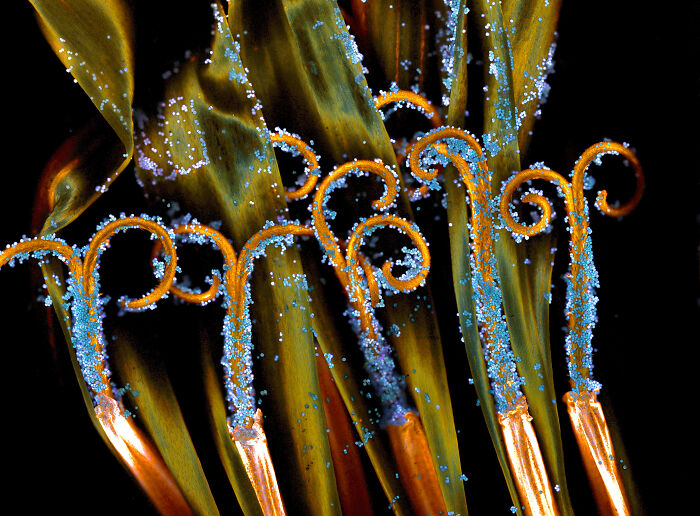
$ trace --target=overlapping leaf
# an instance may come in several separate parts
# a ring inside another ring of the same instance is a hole
[[[424,92],[424,83],[431,77],[428,73],[428,53],[430,46],[428,39],[432,33],[426,27],[430,15],[429,2],[425,0],[384,0],[367,3],[365,18],[367,22],[369,39],[380,68],[386,79],[406,88],[410,85],[417,85]]]
[[[122,383],[130,386],[128,397],[132,407],[138,407],[136,413],[139,421],[158,448],[166,464],[195,514],[208,515],[219,515],[218,509],[188,430],[162,357],[156,350],[137,343],[145,336],[131,333],[123,323],[112,341],[111,363],[119,373]]]
[[[331,372],[349,413],[363,449],[367,452],[387,498],[390,502],[383,500],[379,503],[390,505],[394,512],[399,515],[412,513],[408,497],[400,481],[396,476],[397,472],[391,453],[391,448],[386,433],[379,428],[382,417],[379,405],[371,399],[371,390],[362,380],[363,376],[358,376],[357,372],[363,361],[358,350],[352,353],[357,344],[356,335],[351,331],[341,331],[337,317],[332,316],[339,310],[344,312],[344,302],[338,307],[328,301],[329,291],[344,296],[340,287],[324,286],[319,280],[324,274],[316,260],[305,260],[304,267],[310,279],[312,306],[314,314],[313,325],[320,346],[325,358],[333,365]],[[357,446],[353,441],[349,446]]]
[[[337,8],[333,2],[307,1],[287,1],[271,6],[260,7],[244,2],[231,2],[229,16],[247,29],[247,35],[242,38],[242,52],[246,63],[251,63],[251,80],[262,101],[267,118],[313,142],[315,148],[330,165],[340,164],[353,158],[379,158],[389,165],[395,164],[394,152],[364,77],[359,56]],[[386,314],[402,327],[402,337],[395,345],[398,358],[421,415],[425,412],[424,424],[439,478],[450,477],[453,481],[441,483],[449,509],[466,514],[466,507],[463,484],[455,480],[461,475],[456,435],[446,381],[438,330],[430,315],[422,310],[414,311],[416,304],[429,305],[430,301],[419,300],[414,296],[400,296]],[[406,215],[411,213],[404,195],[400,208]],[[429,392],[435,401],[429,407],[423,392]],[[285,48],[285,53],[275,52],[275,48]],[[421,396],[415,396],[415,389],[421,390]],[[339,386],[344,379],[336,376]],[[435,412],[436,404],[442,407]]]
[[[144,129],[139,154],[140,176],[147,191],[178,202],[182,209],[205,221],[221,220],[223,231],[238,249],[268,221],[273,221],[286,213],[282,185],[267,129],[239,52],[239,43],[232,37],[221,8],[216,8],[217,28],[209,65],[190,62],[168,83],[163,117],[153,120]],[[276,469],[286,474],[277,476],[285,503],[306,514],[334,514],[340,510],[331,461],[322,404],[314,402],[319,395],[313,341],[301,267],[296,248],[290,248],[284,254],[277,249],[268,250],[266,257],[257,260],[252,281],[253,300],[262,301],[252,306],[253,317],[266,322],[252,327],[257,351],[255,389],[267,392],[263,409],[269,444]],[[211,403],[216,408],[216,393],[209,392]],[[225,452],[221,458],[226,461],[231,453]],[[222,343],[212,349],[221,349]]]
[[[359,56],[335,2],[311,0],[281,0],[263,5],[245,0],[229,1],[229,23],[217,5],[218,29],[208,65],[190,61],[168,85],[162,117],[143,126],[138,164],[145,191],[172,201],[204,222],[219,220],[237,249],[267,221],[288,216],[279,175],[262,111],[271,125],[282,125],[312,143],[328,167],[355,158],[378,158],[395,166],[394,152],[365,80]],[[256,387],[267,394],[261,398],[270,445],[287,505],[308,515],[340,512],[316,370],[312,324],[323,352],[335,356],[333,374],[360,437],[395,512],[410,513],[406,495],[396,477],[386,437],[377,427],[380,417],[361,384],[358,363],[337,360],[350,356],[355,337],[342,330],[324,300],[318,264],[305,264],[304,271],[313,274],[313,305],[308,304],[298,251],[290,249],[283,254],[274,249],[257,263],[253,286],[256,349]],[[131,109],[133,86],[130,23],[126,3],[118,0],[32,0],[49,43],[98,109],[103,118],[72,138],[50,163],[42,189],[42,233],[52,233],[68,225],[105,191],[127,164],[134,148]],[[475,2],[487,65],[484,140],[497,194],[501,182],[519,169],[542,94],[560,1],[509,0],[498,4]],[[496,248],[507,319],[535,426],[562,514],[572,514],[566,484],[549,345],[549,298],[553,237],[545,236],[520,246],[502,232]],[[466,515],[460,461],[440,339],[428,290],[389,299],[381,320],[399,330],[391,339],[414,401],[421,414],[449,509]],[[157,357],[146,357],[122,331],[116,343],[115,372],[141,391],[139,417],[169,466],[194,511],[214,515],[218,511],[168,378]],[[426,81],[426,22],[431,2],[375,2],[369,5],[355,1],[355,27],[386,77],[404,88]],[[515,506],[519,505],[500,432],[475,322],[468,256],[467,207],[454,168],[445,170],[453,277],[463,337],[481,405]],[[217,450],[245,514],[259,514],[259,506],[228,433],[218,358],[221,346],[217,332],[208,327],[203,336],[203,382]],[[466,2],[457,2],[448,124],[461,126],[466,105]],[[43,268],[66,338],[70,343],[70,321],[61,301],[60,267],[54,263]],[[83,381],[79,382],[93,423],[107,441],[94,415],[90,394]],[[403,195],[399,210],[410,218],[411,209]]]
[[[563,454],[552,373],[548,337],[539,333],[546,321],[537,321],[542,312],[543,295],[548,292],[548,278],[551,273],[551,258],[545,253],[552,243],[545,238],[529,245],[542,248],[534,253],[546,256],[546,260],[532,267],[526,264],[528,252],[525,246],[518,246],[506,231],[500,231],[496,247],[497,263],[502,287],[504,307],[513,349],[519,359],[518,370],[526,382],[523,388],[551,481],[557,486],[556,497],[560,510],[565,514],[572,514],[564,469]],[[483,25],[479,25],[485,54],[487,95],[485,105],[484,145],[488,153],[488,165],[493,174],[493,192],[497,195],[502,182],[521,169],[518,141],[518,107],[515,103],[523,94],[514,90],[514,62],[516,54],[521,59],[528,55],[526,48],[514,50],[500,5],[478,1],[473,5],[477,15],[482,16]],[[552,38],[529,39],[521,35],[519,40],[522,45],[542,45],[549,49]],[[537,290],[544,284],[547,291]],[[550,12],[548,16],[556,16],[556,12]],[[524,88],[525,81],[518,81]]]
[[[57,232],[72,222],[106,190],[129,162],[133,151],[133,133],[131,103],[133,95],[133,59],[130,15],[125,3],[117,0],[113,1],[69,0],[62,2],[47,2],[35,0],[31,2],[36,10],[45,36],[60,59],[99,111],[102,118],[94,121],[64,144],[47,166],[43,176],[35,212],[34,227],[43,235]],[[127,470],[132,471],[123,456],[116,451],[95,415],[92,398],[84,381],[71,342],[71,327],[70,318],[62,299],[65,292],[65,282],[60,263],[53,259],[42,267],[50,295],[69,348],[69,352],[89,416],[96,430],[115,455],[121,459]]]
[[[131,103],[133,98],[133,67],[132,30],[129,9],[122,0],[70,0],[60,1],[30,0],[37,12],[46,38],[57,55],[96,107],[112,131],[103,129],[84,135],[82,145],[76,146],[73,157],[93,156],[89,171],[83,166],[73,166],[71,160],[67,160],[66,166],[54,177],[53,191],[58,193],[49,199],[52,211],[45,221],[43,233],[55,232],[72,221],[104,192],[129,162],[133,151],[133,131]],[[102,160],[93,159],[98,154]]]

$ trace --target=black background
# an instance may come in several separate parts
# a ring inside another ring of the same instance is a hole
[[[538,121],[528,163],[544,160],[553,169],[566,172],[583,149],[604,138],[629,142],[635,148],[646,173],[647,189],[637,210],[620,222],[593,214],[595,256],[601,280],[598,326],[595,330],[596,372],[614,406],[648,514],[669,514],[693,507],[695,495],[688,486],[697,464],[696,432],[691,431],[690,420],[697,411],[694,384],[698,338],[698,172],[697,35],[686,21],[698,19],[698,8],[662,2],[641,9],[638,2],[565,2],[561,16],[554,74],[548,79],[553,89]],[[11,478],[5,481],[5,500],[21,502],[24,514],[38,513],[50,507],[75,514],[147,513],[148,504],[104,446],[90,425],[60,339],[54,351],[48,344],[43,307],[33,302],[40,290],[30,290],[30,266],[1,272],[3,340],[0,381],[4,395],[2,465]],[[94,108],[43,40],[28,2],[9,2],[3,39],[4,125],[2,178],[0,184],[0,241],[5,245],[29,233],[35,184],[45,164],[60,143],[93,116]],[[611,196],[628,193],[632,183],[624,179],[610,183]],[[121,182],[130,181],[133,176],[128,168]],[[554,285],[561,290],[563,282],[555,276]],[[139,45],[148,45],[148,38],[140,36]],[[171,3],[169,16],[179,16]],[[583,514],[591,507],[582,502]]]

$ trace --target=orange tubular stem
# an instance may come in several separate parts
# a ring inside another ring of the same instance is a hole
[[[515,479],[520,501],[525,509],[525,514],[529,516],[555,516],[559,515],[537,440],[528,410],[525,398],[521,397],[517,402],[516,407],[504,415],[498,414],[510,463]]]
[[[328,436],[338,492],[341,502],[344,516],[365,516],[373,513],[368,487],[361,460],[359,448],[354,444],[356,440],[348,414],[339,391],[333,379],[330,369],[319,348],[316,354],[316,359],[321,395],[324,401],[324,410],[328,431]]]
[[[264,516],[282,516],[286,514],[267,443],[267,439],[261,424],[262,420],[262,413],[260,409],[257,409],[252,426],[238,426],[231,430],[231,436],[245,468],[247,474],[255,491]]]
[[[122,408],[114,398],[109,374],[105,362],[101,362],[95,367],[105,387],[101,392],[95,394],[95,415],[106,436],[123,463],[139,484],[158,511],[162,514],[172,516],[193,514],[179,488],[156,448],[131,419],[124,416]],[[94,294],[95,281],[93,275],[100,245],[120,226],[133,226],[136,219],[124,219],[112,223],[93,238],[88,254],[91,258],[83,262],[72,247],[59,241],[39,238],[21,242],[0,254],[0,267],[19,253],[29,253],[41,251],[49,251],[67,264],[74,283],[86,289],[91,288],[90,295],[85,297],[90,315],[95,318],[100,316],[89,303]],[[164,240],[164,244],[171,257],[171,267],[167,268],[164,278],[155,291],[143,299],[134,301],[137,306],[147,298],[152,302],[158,299],[167,289],[176,265],[172,243],[166,231],[160,226],[156,229],[150,227],[154,222],[138,219],[138,226],[143,222]],[[103,348],[102,336],[96,334],[91,341],[98,351]],[[86,276],[92,276],[91,280],[86,280]]]
[[[416,515],[432,515],[447,514],[446,505],[443,498],[438,479],[434,466],[426,435],[418,415],[413,412],[406,412],[404,424],[398,425],[388,425],[387,430],[393,454],[396,461],[400,479],[409,497],[412,506]]]
[[[406,233],[421,254],[420,270],[410,279],[398,279],[391,273],[391,261],[385,262],[382,267],[383,274],[388,284],[396,290],[407,292],[415,289],[426,279],[430,266],[430,255],[425,241],[415,226],[405,220],[390,214],[372,216],[356,226],[348,241],[345,256],[326,221],[324,211],[324,198],[331,183],[352,172],[370,172],[382,178],[386,185],[386,194],[372,205],[376,209],[388,208],[397,195],[397,179],[382,163],[371,161],[354,161],[340,166],[322,182],[316,193],[312,207],[315,230],[318,238],[333,266],[339,280],[345,289],[350,303],[358,313],[363,333],[371,342],[379,342],[383,340],[377,333],[378,326],[371,301],[374,284],[369,278],[373,273],[360,258],[359,249],[363,243],[363,237],[367,230],[376,226],[392,227]],[[399,425],[389,423],[387,430],[400,476],[417,514],[448,514],[434,467],[427,439],[418,414],[408,411],[404,414],[405,422]],[[364,351],[367,363],[376,362],[378,350],[369,348]],[[368,303],[361,277],[362,272],[368,276],[370,303]]]
[[[609,431],[601,404],[597,400],[596,393],[580,393],[568,392],[564,398],[577,442],[593,491],[599,511],[602,516],[628,516],[632,514],[622,479],[616,463],[614,451]]]
[[[238,258],[229,241],[219,232],[207,226],[194,224],[179,226],[174,230],[176,234],[197,234],[206,237],[216,245],[223,255],[225,264],[224,283],[229,299],[227,306],[227,316],[236,321],[231,331],[235,332],[235,341],[240,348],[244,348],[243,326],[242,321],[245,302],[245,288],[252,268],[247,267],[250,253],[262,242],[272,236],[292,234],[299,235],[314,235],[311,229],[296,225],[274,226],[261,230],[246,243]],[[246,418],[245,423],[229,429],[231,438],[241,459],[264,515],[269,516],[282,516],[286,514],[262,424],[262,412],[258,408],[252,417]],[[229,363],[228,380],[242,389],[246,387],[242,383],[251,381],[252,376],[245,363],[246,349],[238,349],[236,353],[237,361],[232,358]],[[187,301],[194,302],[208,301],[216,297],[219,283],[215,282],[208,291],[201,294],[183,296],[180,289],[175,290],[171,288],[177,296]]]
[[[164,515],[173,516],[181,515],[185,516],[193,514],[190,508],[170,472],[156,449],[135,424],[133,419],[124,417],[122,410],[113,398],[102,395],[98,395],[99,401],[95,409],[97,418],[109,440],[127,466],[131,473],[159,512]]]

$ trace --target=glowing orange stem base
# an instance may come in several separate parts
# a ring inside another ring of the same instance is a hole
[[[104,395],[98,395],[99,403],[95,408],[96,415],[109,440],[160,514],[173,516],[180,515],[186,516],[193,514],[178,486],[161,457],[131,418],[126,418],[118,404],[114,399]]]
[[[230,432],[244,466],[253,487],[263,512],[264,516],[281,516],[286,515],[270,454],[268,449],[266,436],[261,425],[262,419],[261,409],[257,409],[252,427],[238,426]]]
[[[400,425],[388,425],[387,430],[394,457],[396,461],[400,479],[408,495],[415,514],[426,515],[448,514],[433,463],[425,432],[423,428],[419,417],[416,413],[408,412],[405,416],[405,422]]]
[[[534,430],[531,422],[532,418],[529,414],[526,400],[522,396],[516,403],[516,407],[505,415],[499,414],[499,423],[501,424],[506,447],[521,503],[525,509],[525,514],[529,516],[558,516],[559,512],[557,508]]]
[[[587,393],[577,394],[569,392],[564,395],[564,399],[587,474],[591,483],[600,514],[604,516],[630,516],[631,512],[624,485],[615,461],[615,456],[609,431],[601,405],[597,400],[595,393]]]

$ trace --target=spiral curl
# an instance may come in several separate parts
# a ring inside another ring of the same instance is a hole
[[[375,98],[375,104],[378,110],[392,103],[405,103],[411,105],[424,112],[434,129],[441,127],[443,123],[438,109],[434,106],[424,97],[418,94],[408,90],[399,90],[387,92]],[[428,187],[423,185],[418,188],[407,188],[409,199],[414,200],[422,198],[428,193]],[[397,164],[400,165],[405,161],[407,154],[410,154],[412,148],[416,141],[409,143],[406,149],[406,153],[396,151]]]
[[[345,260],[348,266],[351,294],[357,306],[363,307],[365,303],[365,295],[360,276],[360,268],[359,249],[364,242],[363,238],[366,233],[378,227],[392,227],[407,235],[421,254],[421,260],[420,269],[413,277],[405,279],[397,279],[392,272],[392,263],[389,259],[382,265],[382,272],[388,284],[397,291],[408,292],[417,289],[425,280],[430,270],[430,255],[426,241],[415,226],[404,219],[390,214],[374,215],[356,226],[348,242]],[[372,321],[373,315],[370,311],[360,309],[360,319],[363,329],[373,336],[373,326]],[[368,284],[373,285],[378,284],[375,276],[364,269]],[[370,286],[370,296],[372,291]]]
[[[621,206],[616,208],[610,206],[607,201],[607,190],[602,190],[597,193],[596,206],[605,214],[612,217],[621,217],[630,213],[637,205],[642,197],[644,186],[644,174],[640,163],[633,151],[624,145],[616,142],[608,141],[604,141],[593,145],[586,149],[574,166],[572,182],[574,192],[582,194],[585,173],[590,163],[597,159],[604,154],[620,154],[624,159],[628,160],[634,169],[636,182],[635,192],[630,200]]]
[[[600,142],[588,147],[574,165],[571,184],[559,173],[546,169],[526,169],[513,176],[504,186],[500,203],[500,213],[512,232],[527,237],[537,235],[548,226],[551,220],[552,207],[549,201],[542,195],[531,193],[524,195],[520,200],[537,206],[541,211],[541,217],[535,224],[528,226],[515,221],[509,209],[515,192],[524,182],[536,179],[542,179],[556,184],[564,194],[566,209],[568,213],[572,230],[580,224],[575,217],[576,213],[581,214],[585,211],[584,184],[585,174],[590,164],[601,156],[607,154],[619,154],[629,161],[634,168],[636,183],[635,191],[631,199],[620,207],[611,207],[607,201],[608,192],[604,189],[598,192],[595,205],[605,214],[612,217],[620,217],[628,214],[639,204],[644,188],[644,177],[641,165],[635,154],[627,146],[614,142]]]
[[[295,190],[285,189],[285,195],[287,200],[293,200],[302,199],[311,193],[316,186],[319,176],[320,170],[317,155],[309,145],[298,137],[282,132],[278,131],[270,134],[270,138],[274,146],[280,147],[279,143],[295,147],[302,155],[307,164],[307,178],[304,184]]]
[[[85,381],[94,393],[113,398],[110,372],[105,360],[105,343],[102,331],[102,316],[99,295],[97,267],[99,256],[109,240],[117,232],[132,228],[146,229],[160,239],[168,257],[164,273],[157,286],[149,294],[132,301],[121,300],[122,307],[132,310],[142,309],[154,303],[166,294],[172,283],[177,265],[177,258],[171,237],[168,231],[156,221],[140,217],[124,217],[109,222],[94,235],[82,260],[78,251],[61,241],[48,238],[37,238],[20,242],[0,253],[0,267],[19,255],[28,254],[40,259],[51,253],[69,266],[70,276],[68,291],[73,298],[72,310],[74,322],[73,327],[73,342]]]
[[[97,283],[97,274],[98,260],[104,247],[112,236],[121,231],[138,228],[148,231],[160,239],[166,254],[166,265],[163,276],[152,291],[140,298],[133,300],[122,298],[119,302],[123,308],[130,310],[137,310],[145,308],[155,303],[169,291],[175,275],[177,264],[177,257],[172,238],[168,230],[156,221],[132,216],[111,221],[96,233],[91,240],[89,247],[84,259],[84,268],[83,281],[85,290],[88,296],[93,297]]]
[[[637,205],[641,197],[644,185],[643,173],[639,162],[633,152],[625,146],[615,142],[600,142],[586,149],[574,166],[571,183],[559,174],[550,170],[536,169],[524,170],[513,176],[503,188],[500,203],[500,212],[508,228],[517,236],[529,237],[537,234],[546,228],[551,220],[552,206],[543,195],[530,192],[521,198],[522,202],[533,204],[540,208],[542,217],[534,224],[529,226],[517,223],[509,209],[514,193],[524,182],[536,179],[542,179],[555,183],[564,195],[570,234],[570,264],[567,279],[567,315],[569,332],[566,338],[566,345],[570,382],[575,393],[596,392],[601,386],[592,380],[592,330],[596,320],[595,309],[597,299],[593,289],[598,286],[598,276],[593,263],[592,248],[589,232],[588,210],[583,187],[586,170],[591,163],[602,155],[612,153],[621,155],[633,165],[637,182],[635,191],[630,201],[618,208],[610,207],[607,201],[607,193],[604,189],[598,193],[596,204],[605,215],[616,217],[626,215]]]
[[[29,254],[38,254],[40,260],[43,256],[44,252],[53,254],[68,266],[70,271],[74,276],[78,277],[82,275],[82,262],[75,253],[73,248],[62,241],[58,240],[38,238],[28,240],[24,240],[7,247],[4,251],[0,253],[0,268],[20,255]]]
[[[396,200],[398,196],[398,180],[393,171],[386,167],[381,161],[357,160],[339,166],[321,182],[316,192],[312,205],[312,214],[314,229],[318,240],[324,251],[329,257],[339,279],[343,285],[348,285],[348,279],[345,270],[345,261],[337,239],[326,221],[325,208],[328,198],[327,191],[331,186],[349,174],[371,173],[384,180],[386,190],[381,198],[372,202],[373,208],[379,210],[388,209]]]
[[[437,147],[441,141],[449,139],[454,139],[463,141],[475,153],[478,158],[477,165],[480,171],[487,172],[488,170],[485,160],[483,158],[483,151],[481,147],[474,137],[465,131],[457,128],[447,126],[443,126],[428,133],[413,144],[409,156],[409,167],[412,173],[417,180],[423,183],[429,183],[436,180],[440,169],[425,170],[422,166],[420,162],[423,152],[431,146]],[[428,188],[424,184],[421,188]]]
[[[233,277],[237,261],[236,255],[235,251],[225,236],[218,231],[208,226],[200,224],[183,224],[173,228],[174,235],[199,235],[204,237],[211,241],[222,253],[224,260],[224,279],[225,285],[234,284]],[[215,299],[219,294],[220,290],[221,280],[216,274],[212,274],[212,283],[209,289],[200,293],[189,292],[180,288],[173,280],[170,291],[174,296],[186,302],[193,304],[205,304]],[[162,249],[162,246],[158,240],[154,245],[152,256],[155,257],[159,255]]]
[[[552,205],[545,196],[532,192],[527,193],[520,198],[521,202],[535,205],[539,208],[541,216],[533,225],[525,225],[518,222],[508,208],[512,202],[515,191],[526,182],[537,179],[545,180],[556,184],[561,190],[565,197],[566,206],[574,206],[574,200],[572,188],[566,179],[556,172],[546,169],[527,169],[518,173],[504,186],[500,200],[500,213],[508,228],[512,232],[527,238],[539,234],[550,224],[552,215]]]

